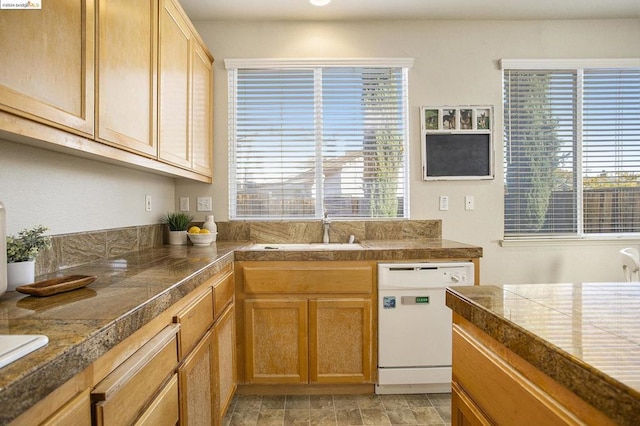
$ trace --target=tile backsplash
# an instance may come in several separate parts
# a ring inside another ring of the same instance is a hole
[[[218,222],[218,240],[249,240],[258,243],[305,243],[322,242],[323,232],[322,223],[319,219],[315,221],[244,221]],[[348,242],[350,235],[355,235],[356,241],[371,240],[415,239],[424,238],[441,238],[442,233],[441,220],[413,220],[391,221],[339,221],[335,220],[331,222],[329,237],[331,242]]]
[[[166,240],[166,225],[157,224],[68,234],[53,235],[51,248],[40,252],[36,260],[36,275],[51,273],[87,263],[154,247],[162,246]],[[218,241],[252,241],[258,243],[310,243],[322,241],[323,229],[321,220],[313,221],[246,221],[218,222]],[[356,241],[435,238],[441,238],[442,230],[441,220],[363,221],[336,221],[331,221],[329,237],[331,242],[348,242],[350,235],[354,236]]]
[[[50,273],[91,262],[112,257],[126,253],[163,245],[163,233],[166,225],[151,225],[67,234],[53,235],[51,249],[40,252],[36,260],[36,275]]]

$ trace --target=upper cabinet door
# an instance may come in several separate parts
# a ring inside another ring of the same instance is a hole
[[[190,83],[191,58],[190,54],[191,32],[179,9],[169,0],[163,0],[160,15],[159,54],[159,158],[170,163],[187,168],[191,168],[191,156],[190,131],[188,118]]]
[[[98,68],[97,88],[98,106],[96,113],[98,126],[97,139],[102,142],[152,157],[157,155],[156,133],[157,49],[157,0],[98,0],[97,56]]]
[[[212,102],[213,98],[212,89],[213,84],[212,61],[210,57],[200,44],[194,40],[192,44],[192,81],[191,112],[192,160],[192,167],[194,171],[207,176],[212,176],[212,165],[213,157],[212,153],[213,137],[213,106]]]
[[[0,109],[39,122],[85,136],[94,137],[94,0],[57,0],[43,2],[40,10],[3,10],[0,14],[0,26],[2,34],[0,38],[0,56],[3,65],[0,74]]]

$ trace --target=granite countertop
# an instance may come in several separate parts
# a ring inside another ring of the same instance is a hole
[[[42,334],[48,336],[49,342],[46,346],[0,369],[0,424],[6,424],[75,375],[80,372],[105,353],[233,261],[233,251],[244,243],[222,242],[209,247],[169,246],[148,249],[38,277],[43,280],[68,275],[97,275],[97,279],[87,287],[48,297],[35,297],[9,291],[0,297],[0,334]]]
[[[249,241],[220,241],[209,247],[167,246],[147,249],[36,277],[41,280],[71,275],[97,275],[97,280],[85,288],[42,298],[9,291],[0,297],[0,334],[42,334],[48,336],[49,342],[46,346],[0,369],[0,425],[9,422],[54,390],[201,284],[234,260],[404,260],[434,258],[477,258],[482,256],[482,248],[440,239],[419,239],[421,240],[364,241],[358,250],[338,250],[270,252],[253,250]]]
[[[452,287],[447,289],[447,306],[514,352],[620,424],[634,424],[640,417],[640,324],[638,313],[640,309],[640,283],[584,283],[580,284],[540,284],[495,286],[491,285]]]

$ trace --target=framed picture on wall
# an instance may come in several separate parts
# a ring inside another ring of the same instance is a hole
[[[457,117],[457,113],[456,109],[445,109],[443,110],[442,121],[442,129],[456,129]]]
[[[493,106],[479,106],[465,105],[463,106],[421,106],[421,115],[423,180],[473,180],[494,179],[494,150],[492,137],[493,121]]]
[[[464,109],[460,109],[460,129],[463,130],[469,130],[473,128],[473,111],[472,109],[462,108]]]
[[[476,128],[483,130],[490,130],[491,114],[491,109],[476,109]]]
[[[439,118],[440,114],[438,109],[428,109],[424,111],[423,120],[424,118],[424,128],[427,130],[438,130],[439,126]]]

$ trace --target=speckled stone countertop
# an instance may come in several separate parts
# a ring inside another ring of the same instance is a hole
[[[450,258],[477,258],[482,256],[482,248],[436,238],[424,239],[363,241],[357,250],[324,249],[317,251],[259,251],[251,249],[251,241],[219,241],[210,247],[170,246],[150,248],[36,277],[41,280],[77,274],[98,276],[97,280],[85,288],[44,298],[29,296],[15,292],[8,292],[0,297],[0,334],[43,334],[49,337],[48,345],[0,369],[0,424],[8,423],[147,323],[234,260],[404,260]]]
[[[221,242],[208,247],[168,246],[148,249],[38,277],[44,279],[76,274],[97,275],[98,279],[87,287],[69,292],[42,298],[29,296],[16,292],[8,292],[0,297],[0,334],[42,334],[48,336],[49,342],[46,346],[0,369],[0,424],[6,424],[75,375],[80,372],[105,353],[233,261],[233,250],[243,245],[236,242]]]
[[[461,287],[448,288],[446,302],[453,310],[543,372],[604,413],[619,424],[638,424],[640,411],[640,283],[586,283],[582,284],[543,284]]]

